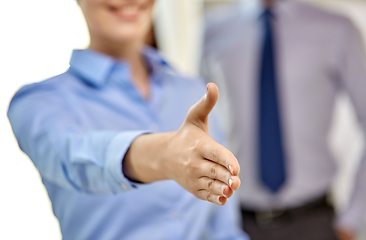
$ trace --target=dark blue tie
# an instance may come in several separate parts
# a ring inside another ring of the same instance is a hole
[[[269,10],[266,10],[262,16],[264,33],[263,38],[262,52],[260,65],[259,104],[259,158],[260,178],[262,182],[270,191],[274,193],[278,192],[284,183],[286,178],[284,161],[285,159],[282,138],[280,115],[278,92],[278,89],[276,85],[276,74],[275,57],[273,37],[272,24],[271,24],[273,16]]]

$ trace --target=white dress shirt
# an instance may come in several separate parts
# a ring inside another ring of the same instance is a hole
[[[208,16],[205,29],[201,71],[205,79],[218,83],[220,91],[220,103],[229,139],[230,148],[238,159],[241,166],[240,176],[242,184],[239,190],[239,195],[243,206],[255,210],[281,209],[299,206],[325,195],[329,190],[337,169],[334,159],[329,149],[329,131],[331,126],[336,97],[338,93],[345,92],[349,95],[356,110],[358,118],[364,130],[366,125],[366,57],[361,37],[349,20],[344,17],[317,8],[303,2],[288,0],[277,1],[273,8],[276,51],[279,95],[286,159],[287,176],[285,184],[277,194],[272,194],[260,182],[257,155],[257,122],[259,67],[263,28],[260,16],[263,11],[263,4],[258,0],[247,0],[227,9],[222,9]],[[362,227],[366,209],[366,159],[363,158],[358,169],[355,187],[348,207],[338,215],[337,225],[356,231]]]

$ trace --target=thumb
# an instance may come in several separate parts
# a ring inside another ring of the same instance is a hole
[[[207,92],[196,104],[191,107],[188,113],[186,118],[186,122],[193,124],[205,130],[207,130],[207,122],[208,116],[218,101],[219,93],[218,87],[213,83],[208,83],[207,86]],[[204,125],[206,126],[202,126],[202,122]]]

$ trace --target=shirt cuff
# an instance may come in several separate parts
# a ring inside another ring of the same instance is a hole
[[[113,193],[117,193],[125,191],[130,190],[137,187],[136,183],[132,182],[125,177],[122,170],[122,163],[125,155],[133,141],[139,136],[144,134],[151,133],[148,131],[127,131],[118,134],[113,138],[107,148],[106,157],[105,168],[107,180],[110,186]]]

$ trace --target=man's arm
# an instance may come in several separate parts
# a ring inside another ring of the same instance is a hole
[[[366,61],[365,46],[359,33],[350,21],[345,21],[343,25],[343,29],[338,39],[341,39],[338,49],[340,50],[339,55],[335,58],[339,60],[338,64],[339,76],[341,84],[348,93],[356,110],[359,122],[365,133],[366,133]],[[347,207],[338,215],[336,226],[341,240],[353,239],[355,234],[363,227],[366,213],[366,155],[364,154],[357,171],[355,184],[353,192]]]

